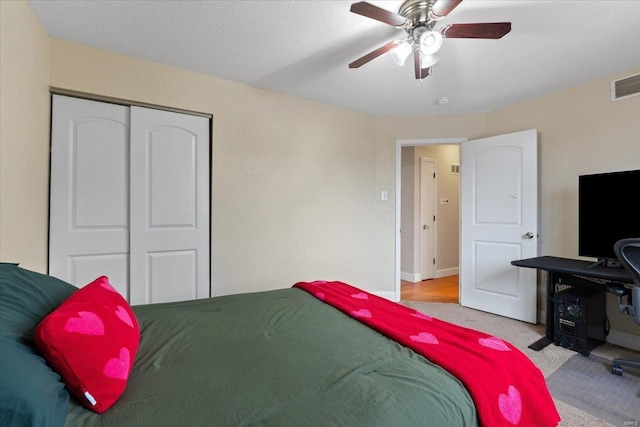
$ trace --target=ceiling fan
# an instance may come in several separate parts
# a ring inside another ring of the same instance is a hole
[[[511,31],[511,22],[475,23],[449,24],[437,30],[434,29],[436,23],[444,18],[460,4],[463,0],[406,0],[400,7],[398,13],[391,12],[366,2],[358,2],[351,5],[350,11],[357,14],[406,30],[407,38],[392,41],[365,55],[349,64],[349,68],[357,68],[390,51],[393,58],[399,65],[403,65],[408,56],[413,53],[414,60],[415,78],[420,80],[430,75],[432,66],[436,64],[441,58],[435,53],[440,49],[444,38],[499,39]]]

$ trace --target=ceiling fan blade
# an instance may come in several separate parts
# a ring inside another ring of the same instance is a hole
[[[495,23],[475,23],[453,24],[443,27],[440,31],[444,38],[467,38],[490,39],[498,39],[509,33],[511,30],[511,22],[497,22]]]
[[[415,48],[414,53],[414,64],[415,78],[419,80],[423,79],[429,76],[430,75],[431,67],[426,68],[422,68],[421,65],[421,59],[420,50]]]
[[[369,62],[374,59],[391,50],[397,46],[398,42],[396,41],[392,41],[381,47],[365,55],[349,64],[349,68],[357,68]]]
[[[359,2],[351,5],[350,11],[357,14],[394,26],[401,27],[408,24],[408,20],[404,17],[398,14],[378,7],[372,4],[365,2]]]
[[[461,0],[438,0],[435,4],[431,9],[432,19],[437,20],[441,19],[445,17],[463,1]]]

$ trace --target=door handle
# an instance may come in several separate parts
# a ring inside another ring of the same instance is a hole
[[[528,239],[533,239],[534,237],[534,233],[530,232],[528,232],[522,236],[525,238]]]
[[[429,226],[425,224],[424,226],[423,224],[423,229],[425,230],[429,229]]]

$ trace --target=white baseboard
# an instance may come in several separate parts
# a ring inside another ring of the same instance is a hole
[[[401,272],[401,280],[406,281],[413,283],[416,283],[421,281],[421,274],[417,274],[404,272]]]
[[[453,268],[438,270],[434,273],[434,278],[440,278],[459,274],[459,270],[458,266]],[[421,273],[414,274],[414,273],[401,272],[401,280],[406,281],[413,283],[421,282]]]
[[[435,278],[440,278],[459,274],[459,269],[458,267],[454,267],[452,268],[439,270],[435,272]]]

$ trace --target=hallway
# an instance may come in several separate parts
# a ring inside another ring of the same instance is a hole
[[[415,283],[405,281],[401,281],[401,300],[406,301],[428,302],[459,303],[459,275],[453,275],[440,278],[427,280]]]

